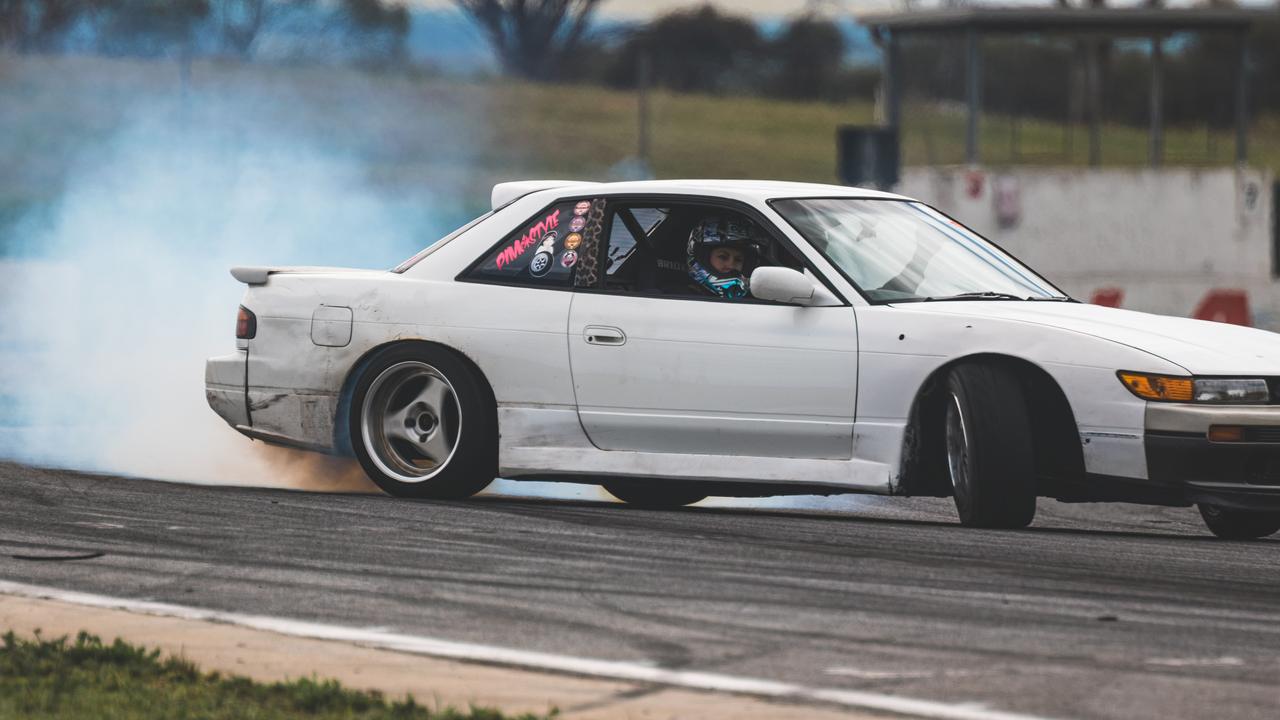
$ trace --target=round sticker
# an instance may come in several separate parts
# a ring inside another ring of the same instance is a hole
[[[583,200],[585,201],[579,201],[575,206],[573,212],[575,216],[583,216],[588,212],[591,206],[591,202]]]
[[[572,267],[576,262],[578,258],[577,253],[572,250],[568,250],[561,256],[561,263],[563,267],[568,268]]]
[[[580,232],[584,229],[586,220],[582,217],[579,216],[572,218],[569,227],[572,232]]]
[[[567,234],[564,245],[567,250],[575,250],[582,243],[582,235],[578,233],[572,233],[568,235]]]
[[[554,245],[558,237],[556,231],[551,230],[544,235],[540,245],[540,249],[552,252],[554,251]]]
[[[541,277],[547,273],[550,269],[552,264],[552,256],[549,252],[540,250],[533,258],[530,263],[529,268],[530,273],[535,277]]]

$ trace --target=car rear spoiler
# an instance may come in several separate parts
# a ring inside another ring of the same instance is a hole
[[[291,266],[277,267],[255,266],[237,266],[231,268],[230,273],[238,281],[251,286],[266,284],[270,276],[276,274],[284,274],[328,272],[357,272],[358,270],[347,268],[309,266]]]

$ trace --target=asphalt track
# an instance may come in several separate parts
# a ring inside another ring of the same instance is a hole
[[[327,495],[278,490],[193,486],[0,464],[0,579],[77,591],[352,626],[375,627],[457,641],[959,703],[1058,718],[1275,718],[1280,716],[1280,540],[1228,544],[1208,537],[1194,510],[1043,503],[1035,525],[1027,531],[979,531],[959,528],[948,501],[842,497],[808,502],[809,509],[726,508],[644,511],[604,502],[485,497],[463,502],[412,502],[371,495]],[[14,558],[98,553],[100,558],[63,561]]]

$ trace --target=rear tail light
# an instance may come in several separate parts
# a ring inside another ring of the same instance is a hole
[[[236,339],[251,339],[255,337],[256,333],[256,317],[253,312],[240,305],[236,326]]]

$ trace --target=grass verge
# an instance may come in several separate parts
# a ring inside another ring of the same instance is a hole
[[[411,695],[402,700],[389,700],[377,691],[350,691],[335,681],[309,678],[273,683],[259,683],[243,677],[203,672],[189,661],[176,657],[161,657],[160,651],[135,646],[118,639],[109,645],[83,631],[72,641],[65,637],[47,641],[38,634],[32,639],[20,638],[11,631],[5,634],[0,652],[0,718],[50,719],[55,718],[110,718],[114,720],[141,720],[177,718],[277,720],[304,718],[359,720],[540,720],[556,716],[507,716],[494,709],[473,708],[463,711],[451,708],[433,709],[418,704]]]

